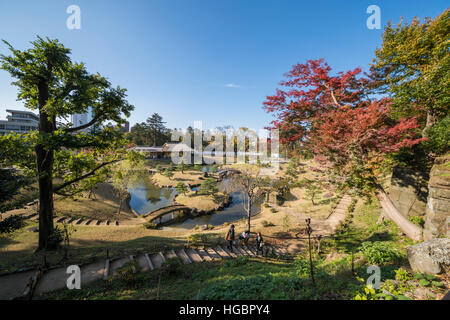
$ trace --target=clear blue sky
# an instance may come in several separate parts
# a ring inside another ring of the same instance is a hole
[[[380,45],[382,30],[369,30],[366,26],[366,8],[373,3],[380,7],[382,27],[389,20],[396,22],[403,16],[407,18],[428,16],[435,17],[447,8],[448,0],[411,1],[319,0],[314,1],[198,0],[119,1],[105,0],[61,0],[23,1],[0,1],[0,37],[19,49],[29,48],[29,43],[37,35],[57,38],[72,50],[72,60],[86,62],[89,72],[97,72],[109,78],[112,83],[127,88],[130,102],[136,106],[130,118],[131,124],[143,121],[155,111],[164,117],[169,127],[185,128],[197,120],[202,120],[204,129],[222,125],[245,126],[256,129],[265,127],[272,118],[262,110],[262,103],[267,95],[273,94],[284,73],[295,63],[304,62],[308,59],[324,57],[336,71],[359,67],[366,70],[376,47]],[[0,70],[0,119],[5,117],[7,108],[23,109],[21,102],[16,101],[16,88],[10,85],[11,79],[6,71]],[[66,29],[66,8],[74,3],[81,8],[81,30]],[[6,46],[0,43],[0,53],[7,53]]]

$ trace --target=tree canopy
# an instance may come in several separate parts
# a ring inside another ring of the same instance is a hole
[[[39,248],[47,248],[47,241],[54,230],[53,221],[53,194],[73,195],[83,190],[87,190],[100,181],[101,177],[106,174],[107,165],[118,161],[127,155],[126,141],[117,127],[102,125],[107,121],[112,121],[118,126],[122,125],[134,107],[126,101],[126,89],[112,86],[110,82],[99,74],[90,74],[84,64],[73,62],[70,58],[71,51],[56,39],[42,38],[38,36],[29,49],[21,51],[4,41],[11,52],[10,56],[0,55],[0,67],[16,79],[12,84],[18,88],[17,98],[29,109],[39,111],[39,129],[27,134],[11,134],[0,137],[0,166],[15,166],[22,169],[29,175],[37,178],[39,187]],[[88,112],[89,108],[92,112],[92,120],[83,125],[75,126],[68,120],[71,114]],[[54,184],[54,178],[62,178],[62,183]],[[95,125],[96,130],[81,131]]]

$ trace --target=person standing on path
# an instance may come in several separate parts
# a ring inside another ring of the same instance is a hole
[[[232,247],[235,236],[234,225],[232,224],[229,229],[226,235],[225,240],[229,241],[228,242],[228,244],[227,248],[232,252],[233,252],[233,248]]]
[[[257,251],[257,255],[260,250],[262,255],[263,251],[262,249],[263,243],[263,238],[261,232],[259,232],[258,231],[256,240],[257,246],[256,245]]]

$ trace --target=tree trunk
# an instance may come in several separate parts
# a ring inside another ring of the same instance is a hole
[[[377,197],[382,207],[389,218],[410,238],[416,241],[422,240],[422,229],[405,218],[395,207],[392,202],[384,191],[380,186],[377,191]]]
[[[117,215],[120,215],[122,205],[123,199],[122,201],[122,197],[119,191],[119,206]]]
[[[426,131],[436,123],[436,117],[432,111],[428,110],[427,113],[426,123],[425,127],[422,131],[422,137],[426,137]]]
[[[54,229],[53,218],[53,191],[52,178],[53,170],[54,152],[51,148],[47,148],[47,150],[43,144],[37,144],[35,148],[36,154],[36,160],[38,176],[39,194],[39,249],[47,249],[49,236],[53,233]],[[45,82],[38,85],[39,97],[39,109],[40,113],[39,118],[39,134],[52,134],[55,125],[49,120],[49,116],[43,109],[47,102],[48,98],[48,86]]]

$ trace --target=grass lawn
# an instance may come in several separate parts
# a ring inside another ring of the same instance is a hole
[[[176,197],[176,202],[180,204],[184,205],[190,208],[195,208],[199,210],[206,211],[210,211],[217,210],[224,201],[226,196],[225,194],[219,193],[215,194],[215,196],[207,195],[195,195],[195,192],[189,192],[185,195],[181,194]]]
[[[448,286],[448,279],[444,276],[435,277],[434,284],[425,285],[418,280],[412,278],[404,253],[404,248],[412,242],[400,234],[398,228],[394,224],[376,225],[379,210],[377,202],[368,204],[360,202],[355,209],[354,213],[339,230],[336,237],[323,242],[321,253],[313,252],[316,286],[311,285],[308,257],[303,253],[294,259],[282,260],[271,258],[250,258],[244,257],[236,259],[177,266],[173,263],[165,265],[163,269],[144,273],[133,274],[125,271],[108,281],[100,281],[80,290],[69,290],[65,289],[45,295],[41,299],[354,299],[357,295],[370,299],[382,297],[386,299],[381,291],[377,291],[380,296],[365,293],[365,280],[368,276],[366,267],[375,264],[367,259],[374,258],[360,250],[362,242],[368,241],[385,243],[392,250],[398,253],[396,257],[377,264],[381,269],[382,287],[392,292],[392,299],[417,298],[415,289],[428,290],[427,295],[418,297],[422,299],[438,299],[445,293]],[[352,251],[354,262],[354,275],[352,271]]]
[[[153,182],[160,186],[168,186],[175,187],[178,182],[185,182],[191,185],[198,185],[204,182],[203,172],[194,170],[187,170],[183,173],[180,171],[174,171],[174,175],[169,179],[169,178],[158,173],[155,173],[151,178]]]

